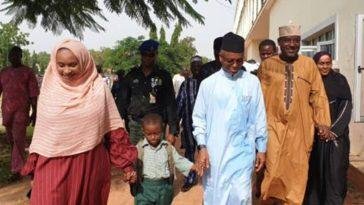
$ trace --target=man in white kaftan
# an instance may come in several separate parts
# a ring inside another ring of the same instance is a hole
[[[238,40],[243,42],[243,38],[231,33],[224,35],[220,60],[222,63],[222,69],[201,82],[200,89],[195,104],[193,116],[194,135],[198,144],[199,152],[197,162],[205,171],[203,179],[204,193],[204,205],[231,205],[252,204],[251,181],[254,166],[254,162],[257,156],[255,164],[255,170],[258,171],[263,167],[265,161],[266,141],[267,136],[265,107],[259,80],[253,75],[241,69],[243,62],[243,49],[244,43],[239,46]]]

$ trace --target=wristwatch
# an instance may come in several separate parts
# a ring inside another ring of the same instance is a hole
[[[203,145],[199,145],[198,144],[197,149],[200,150],[204,148],[207,148],[206,145],[201,144]]]

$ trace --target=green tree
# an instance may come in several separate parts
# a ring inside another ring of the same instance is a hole
[[[104,52],[100,51],[97,50],[92,49],[90,50],[89,51],[92,56],[94,60],[96,65],[103,65],[104,62],[103,53]]]
[[[167,44],[166,39],[166,33],[164,28],[162,27],[160,30],[160,34],[159,43],[162,44]]]
[[[154,40],[158,40],[158,36],[156,27],[152,27],[149,32],[149,38]]]
[[[182,32],[182,27],[180,23],[176,24],[173,32],[171,38],[171,42],[169,43],[173,46],[178,44],[179,39]]]
[[[126,71],[127,72],[133,67],[139,64],[140,60],[139,52],[138,48],[141,43],[144,39],[143,35],[138,37],[138,38],[129,37],[125,38],[122,40],[117,42],[117,45],[112,49],[104,49],[103,52],[104,62],[103,66],[105,67],[112,68],[114,72],[121,69]]]
[[[0,68],[2,68],[7,65],[8,65],[8,60],[7,56],[9,51],[11,47],[16,45],[21,47],[24,46],[29,45],[30,43],[27,39],[29,34],[21,32],[18,27],[13,24],[7,23],[9,24],[4,24],[0,22]]]
[[[37,57],[35,63],[35,67],[34,67],[37,71],[40,74],[44,74],[44,72],[48,65],[50,60],[50,54],[46,52],[40,52],[36,54]]]
[[[4,0],[2,4],[6,7],[0,11],[6,11],[6,13],[13,16],[12,21],[17,24],[26,21],[32,25],[36,25],[39,20],[42,27],[46,30],[50,30],[55,33],[59,33],[67,29],[71,34],[83,38],[83,31],[87,28],[97,31],[102,31],[105,29],[93,18],[96,16],[104,20],[107,20],[98,5],[98,0],[74,0],[70,1],[28,0]],[[188,0],[104,0],[103,2],[108,10],[118,14],[125,13],[132,19],[136,21],[146,28],[154,28],[155,24],[151,17],[151,12],[163,23],[168,26],[173,21],[178,20],[184,26],[190,25],[185,15],[202,24],[204,23],[204,17],[196,11]],[[195,5],[199,0],[192,0]],[[230,2],[232,0],[225,0]]]

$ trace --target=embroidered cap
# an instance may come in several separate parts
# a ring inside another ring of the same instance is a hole
[[[279,37],[292,36],[299,36],[301,35],[301,31],[300,30],[301,26],[299,25],[297,25],[293,24],[290,20],[289,25],[279,27]]]

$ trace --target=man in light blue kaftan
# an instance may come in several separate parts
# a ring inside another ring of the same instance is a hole
[[[193,115],[194,134],[199,148],[199,155],[197,161],[205,171],[203,179],[204,195],[204,205],[243,205],[252,203],[251,195],[251,182],[255,159],[255,170],[258,171],[263,167],[265,161],[266,141],[267,136],[265,107],[259,80],[253,75],[241,69],[243,62],[243,53],[244,39],[241,37],[232,33],[229,33],[224,36],[220,60],[222,63],[222,69],[204,80],[201,84],[195,104]]]

